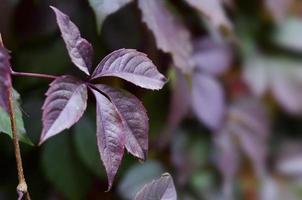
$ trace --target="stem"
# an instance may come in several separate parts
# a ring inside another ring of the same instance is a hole
[[[18,178],[19,182],[17,187],[18,199],[19,200],[21,200],[24,194],[27,200],[30,200],[30,196],[28,191],[27,186],[24,175],[23,171],[22,160],[20,150],[19,142],[17,133],[17,129],[14,111],[14,105],[12,89],[11,86],[8,90],[8,98],[9,102],[8,107],[10,117],[12,133],[13,137],[13,141],[15,153],[16,162],[17,166]]]
[[[42,78],[55,79],[59,77],[57,76],[45,74],[34,73],[20,72],[16,72],[12,70],[11,69],[11,74],[16,76],[20,76],[35,77]]]

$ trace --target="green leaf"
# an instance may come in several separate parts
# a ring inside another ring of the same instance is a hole
[[[17,127],[18,135],[20,141],[30,145],[34,145],[33,144],[26,134],[26,131],[24,127],[24,121],[23,123],[22,113],[20,109],[20,103],[19,105],[20,96],[17,91],[14,90],[13,97],[14,95],[14,106],[16,123]],[[9,115],[4,109],[0,107],[0,133],[4,133],[8,135],[12,138],[11,124]]]
[[[142,164],[137,164],[135,165],[126,172],[118,187],[118,191],[123,198],[124,199],[130,200],[134,199],[135,195],[144,185],[157,178],[164,172],[163,168],[160,163],[159,163],[155,161],[148,161]]]
[[[302,28],[302,20],[299,18],[288,18],[288,19],[281,23],[278,27],[274,36],[274,39],[277,44],[286,48],[297,51],[302,51],[302,40],[301,36]]]
[[[42,166],[45,174],[48,180],[53,184],[55,188],[63,194],[67,199],[78,200],[83,199],[87,192],[90,186],[90,178],[87,174],[79,161],[76,156],[72,147],[71,138],[65,133],[61,134],[46,142],[43,149],[42,158]]]
[[[88,117],[84,116],[83,116],[81,120],[75,125],[74,141],[76,149],[76,151],[78,155],[81,160],[89,170],[99,177],[104,178],[106,178],[104,168],[101,164],[100,156],[99,156],[96,139],[96,130],[95,125]]]

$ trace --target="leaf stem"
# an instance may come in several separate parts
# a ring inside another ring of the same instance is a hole
[[[35,77],[42,78],[55,79],[59,77],[57,76],[45,74],[35,73],[19,72],[16,72],[12,70],[11,69],[11,74],[16,76],[20,76]]]
[[[7,92],[8,92],[8,101],[9,99],[8,109],[10,117],[13,140],[15,155],[17,167],[18,177],[19,182],[17,187],[18,199],[19,200],[21,200],[24,194],[27,200],[30,200],[30,197],[25,179],[23,170],[22,161],[20,150],[19,142],[17,133],[17,129],[15,116],[14,111],[14,105],[12,88],[10,87]]]

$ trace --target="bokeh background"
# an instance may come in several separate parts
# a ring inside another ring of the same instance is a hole
[[[161,91],[147,91],[115,78],[107,78],[102,81],[110,85],[127,89],[143,101],[150,119],[149,150],[147,162],[141,163],[129,154],[125,155],[111,191],[106,193],[107,184],[106,175],[97,151],[95,132],[95,107],[92,99],[84,116],[74,127],[50,139],[41,146],[21,143],[24,168],[32,199],[132,199],[137,190],[151,180],[158,177],[164,172],[169,172],[174,179],[179,199],[190,200],[208,199],[213,200],[221,199],[268,200],[302,200],[302,2],[293,0],[265,0],[249,1],[243,0],[223,1],[223,9],[233,28],[229,30],[225,27],[214,27],[205,15],[200,15],[196,9],[182,0],[166,0],[167,9],[182,22],[184,26],[191,34],[194,48],[193,54],[203,64],[215,68],[215,64],[225,66],[222,72],[215,74],[215,82],[218,82],[220,93],[207,82],[194,82],[194,74],[184,74],[174,66],[170,55],[157,49],[154,36],[141,19],[141,13],[135,0],[107,18],[99,30],[94,13],[87,0],[0,0],[0,30],[5,45],[11,51],[13,70],[18,71],[44,73],[53,75],[72,74],[82,76],[78,69],[74,67],[69,58],[55,21],[55,17],[48,5],[53,5],[68,14],[81,31],[83,37],[91,42],[95,50],[94,61],[95,65],[107,54],[119,48],[134,48],[147,54],[169,81]],[[22,77],[13,77],[14,86],[21,96],[21,109],[27,135],[34,144],[38,144],[41,130],[41,108],[49,82],[45,79]],[[17,176],[12,141],[6,134],[0,134],[0,200],[16,199]],[[222,115],[219,127],[211,124],[211,116]],[[194,105],[190,107],[190,90],[197,96]],[[214,9],[211,13],[219,12]]]

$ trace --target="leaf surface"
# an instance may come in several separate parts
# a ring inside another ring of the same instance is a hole
[[[133,95],[125,91],[120,90],[112,88],[108,86],[99,84],[100,85],[95,85],[96,88],[106,94],[109,98],[112,103],[115,107],[119,114],[123,124],[126,136],[126,140],[125,145],[126,149],[133,155],[145,161],[147,155],[148,147],[148,132],[149,128],[148,117],[145,109],[142,103]]]
[[[206,16],[213,25],[215,27],[225,27],[229,30],[232,30],[232,25],[226,15],[222,5],[223,1],[221,0],[186,0],[188,3],[190,5],[199,11],[202,15]]]
[[[97,105],[97,142],[100,155],[106,170],[107,175],[108,179],[108,190],[111,189],[114,178],[121,163],[124,152],[125,138],[125,128],[123,127],[123,123],[121,118],[118,112],[112,103],[104,96],[100,92],[96,90],[92,89],[92,91],[96,99]]]
[[[204,122],[210,129],[216,129],[220,127],[225,113],[225,104],[224,93],[221,85],[220,85],[219,81],[212,77],[205,74],[196,73],[193,77],[192,94],[192,103],[193,109],[200,121]]]
[[[40,140],[40,144],[49,138],[59,133],[65,129],[69,128],[73,125],[80,119],[84,112],[86,108],[87,104],[87,89],[86,84],[79,80],[71,76],[61,76],[51,83],[50,87],[46,93],[46,99],[42,108],[43,110],[43,114],[42,118],[43,122],[43,128]]]
[[[168,8],[165,1],[159,0],[139,0],[138,5],[142,13],[142,19],[146,24],[149,29],[153,32],[156,42],[157,47],[163,51],[172,55],[173,61],[175,65],[185,72],[190,72],[193,67],[193,63],[191,59],[191,55],[193,48],[191,42],[191,37],[189,32],[183,24]]]
[[[70,57],[72,62],[81,70],[88,75],[89,75],[89,71],[91,70],[92,64],[93,48],[92,46],[86,39],[82,38],[80,32],[78,28],[70,19],[67,15],[63,13],[55,7],[51,7],[55,13],[57,21],[57,23],[59,27],[64,41]]]
[[[133,1],[133,0],[93,0],[89,0],[89,3],[90,5],[94,11],[96,17],[98,28],[100,29],[103,23],[107,17],[117,11],[121,8],[125,6],[127,4]]]
[[[160,179],[155,180],[150,183],[145,185],[137,194],[135,198],[135,200],[147,200],[145,199],[152,200],[177,200],[177,196],[175,188],[172,177],[168,173],[164,173]]]
[[[226,71],[230,66],[232,61],[232,56],[231,49],[225,44],[220,44],[216,42],[209,38],[203,38],[194,42],[194,48],[193,59],[195,63],[197,70],[208,73],[212,75],[220,75]]]
[[[113,76],[121,78],[126,80],[134,84],[147,89],[161,89],[166,82],[166,78],[161,74],[159,72],[156,67],[148,57],[143,53],[137,51],[133,49],[122,49],[114,51],[107,56],[100,62],[95,70],[92,75],[92,79],[95,79],[106,76]]]

